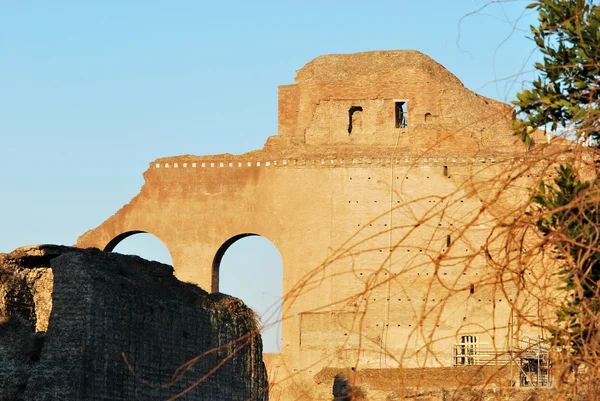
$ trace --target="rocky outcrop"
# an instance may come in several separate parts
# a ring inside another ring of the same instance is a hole
[[[97,399],[166,400],[179,395],[182,400],[268,400],[266,371],[262,359],[262,345],[254,313],[238,299],[220,294],[209,294],[195,285],[180,282],[173,276],[173,267],[135,257],[103,252],[98,250],[43,245],[18,249],[9,254],[0,255],[0,384],[0,400],[93,400]]]

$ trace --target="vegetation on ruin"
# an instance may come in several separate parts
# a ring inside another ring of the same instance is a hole
[[[531,215],[535,216],[537,226],[544,236],[544,243],[549,244],[561,264],[560,274],[567,294],[557,314],[559,324],[551,329],[554,345],[558,346],[565,364],[564,379],[572,372],[589,372],[594,378],[600,367],[600,253],[600,183],[597,177],[600,169],[595,155],[591,164],[580,161],[560,165],[552,182],[541,182],[532,200],[537,209]],[[516,132],[527,145],[532,144],[531,132],[541,130],[561,135],[586,145],[579,149],[582,153],[594,153],[599,149],[600,129],[600,7],[591,0],[538,0],[528,6],[538,12],[538,25],[531,27],[532,37],[543,59],[534,65],[539,74],[531,87],[520,92],[514,102],[519,119],[515,123]]]
[[[600,125],[599,121],[600,105],[598,94],[600,75],[600,68],[598,61],[600,50],[600,6],[593,4],[594,0],[538,0],[527,7],[537,9],[539,16],[539,24],[531,27],[532,38],[543,57],[542,61],[534,65],[539,74],[538,78],[532,83],[532,87],[517,94],[517,99],[514,103],[522,120],[515,123],[515,128],[527,144],[531,142],[530,133],[532,129],[548,129],[555,132],[559,129],[568,135],[582,140],[591,139],[596,143],[600,136]]]

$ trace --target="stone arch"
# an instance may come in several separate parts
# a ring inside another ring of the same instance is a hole
[[[228,294],[240,299],[260,317],[263,340],[263,351],[267,353],[281,353],[281,344],[282,326],[281,317],[283,298],[283,258],[280,250],[275,243],[265,236],[254,233],[242,233],[231,237],[221,244],[215,254],[212,263],[212,278],[211,289],[213,293],[220,292]]]
[[[139,230],[132,230],[121,233],[110,240],[103,250],[109,252],[113,252],[117,246],[123,242],[126,239],[135,235],[142,234],[147,234],[151,236],[156,240],[163,244],[165,249],[167,250],[171,259],[171,263],[173,263],[173,256],[169,248],[165,242],[159,237],[153,233],[147,231]],[[140,256],[149,259],[143,255],[138,255]],[[169,262],[163,262],[168,263]]]
[[[128,231],[116,236],[105,246],[103,250],[108,252],[112,252],[116,246],[120,243],[125,239],[131,236],[136,234],[147,233],[146,231],[136,230],[132,231]]]
[[[231,246],[236,242],[244,238],[251,237],[259,236],[265,238],[274,244],[271,240],[266,237],[259,234],[253,233],[243,233],[234,236],[225,241],[219,248],[216,253],[212,263],[211,293],[212,292],[214,293],[219,291],[219,285],[220,265],[224,255]]]

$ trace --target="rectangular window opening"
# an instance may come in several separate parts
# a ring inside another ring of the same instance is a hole
[[[398,128],[407,128],[407,115],[408,117],[407,108],[407,102],[403,101],[396,101],[395,104],[395,127]]]
[[[475,286],[474,284],[470,284],[470,293],[473,294],[474,294],[475,290]]]
[[[451,245],[451,236],[449,235],[447,235],[446,240],[446,246],[448,249]]]
[[[443,166],[443,175],[446,177],[448,177],[448,166]]]

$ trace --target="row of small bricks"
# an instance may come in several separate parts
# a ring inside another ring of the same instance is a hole
[[[239,167],[283,166],[292,165],[337,165],[360,164],[366,164],[387,165],[392,164],[391,159],[353,159],[349,160],[339,159],[332,159],[328,160],[323,159],[319,160],[282,160],[281,162],[275,161],[271,162],[269,161],[263,162],[259,161],[229,162],[202,162],[180,163],[176,162],[172,163],[155,163],[155,168],[190,168]],[[496,161],[503,162],[507,161],[514,162],[524,162],[526,158],[476,158],[442,158],[406,158],[402,159],[396,159],[394,164],[407,163],[468,163],[487,162],[496,163]]]

